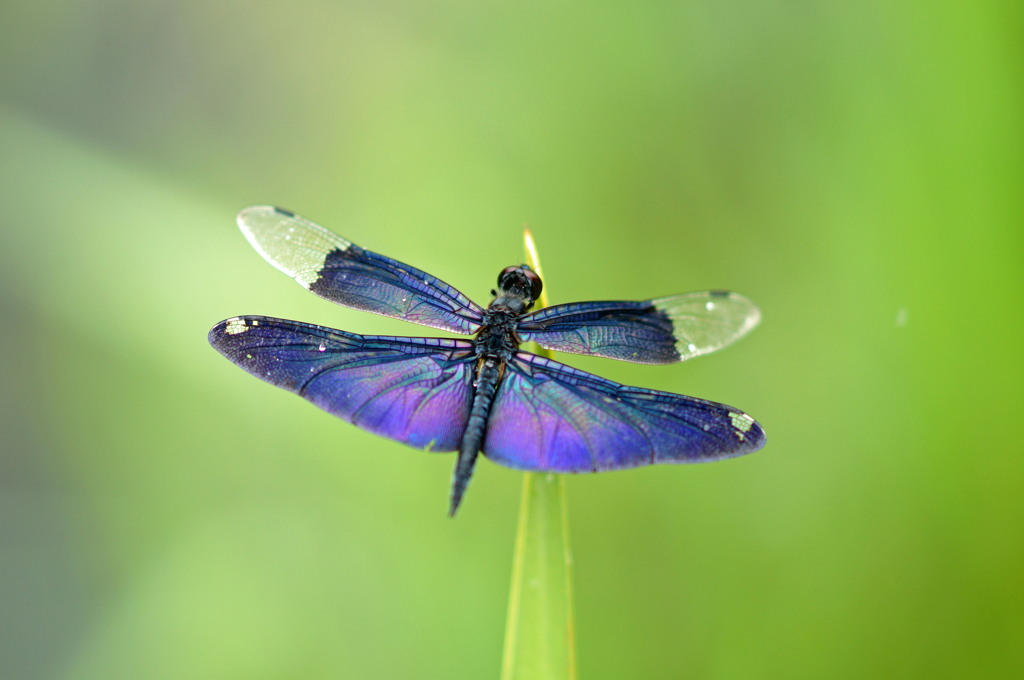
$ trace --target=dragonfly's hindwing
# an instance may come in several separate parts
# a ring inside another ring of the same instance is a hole
[[[507,368],[491,411],[483,451],[489,459],[515,469],[567,473],[613,470],[660,463],[696,463],[738,456],[758,450],[766,443],[763,430],[755,420],[741,411],[730,406],[686,396],[622,385],[526,352],[518,352]]]
[[[472,399],[473,349],[469,341],[449,339],[364,336],[288,320],[246,315],[219,322],[209,333],[210,343],[228,359],[256,377],[297,394],[326,411],[368,431],[422,449],[456,451],[467,423]]]

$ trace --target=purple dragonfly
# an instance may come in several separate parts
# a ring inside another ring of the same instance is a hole
[[[526,265],[506,267],[499,275],[493,301],[485,310],[455,289],[427,273],[362,248],[312,222],[278,207],[254,206],[239,213],[238,224],[248,240],[265,259],[312,292],[337,304],[475,337],[471,340],[360,335],[299,322],[260,316],[239,316],[217,323],[208,334],[209,343],[232,362],[258,378],[299,395],[324,410],[363,429],[419,449],[442,452],[458,451],[451,488],[449,515],[455,516],[480,452],[494,462],[518,470],[559,473],[600,472],[660,463],[694,463],[733,457],[756,451],[765,444],[765,433],[755,420],[736,408],[692,397],[622,385],[519,349],[521,343],[531,341],[547,349],[648,364],[670,364],[720,349],[754,329],[761,317],[756,305],[740,295],[722,291],[697,292],[643,301],[577,302],[530,311],[543,289],[540,277]]]

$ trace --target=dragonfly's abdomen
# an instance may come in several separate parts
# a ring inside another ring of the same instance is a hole
[[[454,516],[471,478],[477,457],[482,445],[490,410],[501,374],[501,361],[495,357],[486,357],[479,371],[470,417],[460,445],[459,453],[453,475],[450,500],[450,516]]]

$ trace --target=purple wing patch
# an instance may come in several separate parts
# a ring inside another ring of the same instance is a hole
[[[326,411],[365,430],[420,449],[439,451],[456,451],[468,420],[471,403],[474,354],[470,341],[447,339],[364,336],[298,322],[259,316],[244,316],[221,321],[209,331],[209,342],[228,359],[256,377],[297,394]]]
[[[750,416],[729,406],[682,395],[624,386],[529,353],[519,352],[508,365],[491,411],[482,451],[490,460],[513,469],[566,473],[607,471],[660,463],[696,463],[734,457],[758,450],[766,443],[762,429]]]

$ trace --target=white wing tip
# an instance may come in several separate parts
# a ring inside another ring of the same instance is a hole
[[[236,218],[236,222],[240,228],[245,232],[248,228],[248,224],[256,217],[265,217],[271,214],[277,214],[286,218],[296,218],[295,214],[290,211],[275,206],[265,205],[254,205],[246,208],[239,212]]]

